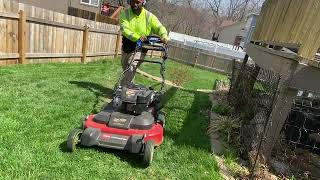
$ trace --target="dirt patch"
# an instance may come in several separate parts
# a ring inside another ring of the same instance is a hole
[[[288,168],[287,170],[282,172],[277,169],[273,165],[273,170],[278,171],[278,173],[283,175],[284,176],[293,176],[297,179],[320,179],[320,156],[316,154],[311,153],[308,150],[300,148],[295,148],[292,146],[284,144],[280,144],[282,145],[277,147],[280,147],[275,149],[273,152],[273,157],[274,157],[273,161],[277,161],[282,163],[289,167]]]
[[[141,69],[137,69],[137,73],[141,75],[156,81],[161,82],[162,82],[162,79],[158,77],[152,75],[140,70]],[[165,80],[164,84],[165,83],[167,85],[172,86],[183,89],[184,88],[176,84],[175,83],[168,80]]]
[[[169,72],[169,73],[171,76],[173,80],[173,83],[179,86],[181,86],[185,83],[191,80],[192,80],[191,74],[188,70],[188,69],[180,67],[178,67],[176,68]]]

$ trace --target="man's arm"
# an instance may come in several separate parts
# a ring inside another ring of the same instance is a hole
[[[151,27],[153,32],[159,36],[164,40],[167,42],[169,40],[167,31],[166,29],[161,23],[155,15],[152,15],[151,18],[151,23],[150,21]]]
[[[123,35],[127,38],[133,42],[139,41],[138,40],[140,37],[141,36],[131,30],[130,28],[130,24],[128,20],[130,18],[129,15],[129,11],[127,10],[122,10],[120,14],[120,28],[122,32]]]

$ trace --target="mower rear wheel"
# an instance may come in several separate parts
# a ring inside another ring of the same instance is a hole
[[[67,150],[70,152],[74,152],[76,149],[77,144],[80,142],[80,138],[83,132],[83,130],[81,129],[75,129],[71,131],[68,137],[67,142]]]
[[[158,120],[162,126],[163,127],[165,127],[165,120],[166,114],[162,111],[160,111],[158,115]]]
[[[151,165],[153,159],[154,147],[153,141],[147,141],[145,144],[143,158],[143,163],[147,166]]]

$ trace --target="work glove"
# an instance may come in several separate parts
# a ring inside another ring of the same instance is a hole
[[[146,41],[147,41],[147,37],[143,35],[138,39],[137,44],[138,47],[142,47],[142,43]]]
[[[161,40],[164,44],[168,44],[169,40],[168,38],[161,38]]]
[[[139,39],[140,41],[144,42],[148,40],[146,36],[142,35]]]

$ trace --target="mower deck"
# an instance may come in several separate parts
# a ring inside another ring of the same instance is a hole
[[[81,144],[85,146],[99,146],[116,149],[123,150],[127,150],[132,153],[140,153],[142,149],[143,143],[152,140],[155,146],[159,146],[163,141],[163,129],[162,125],[158,123],[154,124],[151,128],[146,130],[128,129],[122,129],[110,127],[106,124],[94,122],[94,115],[89,115],[87,119],[84,124],[84,130],[81,136]]]

